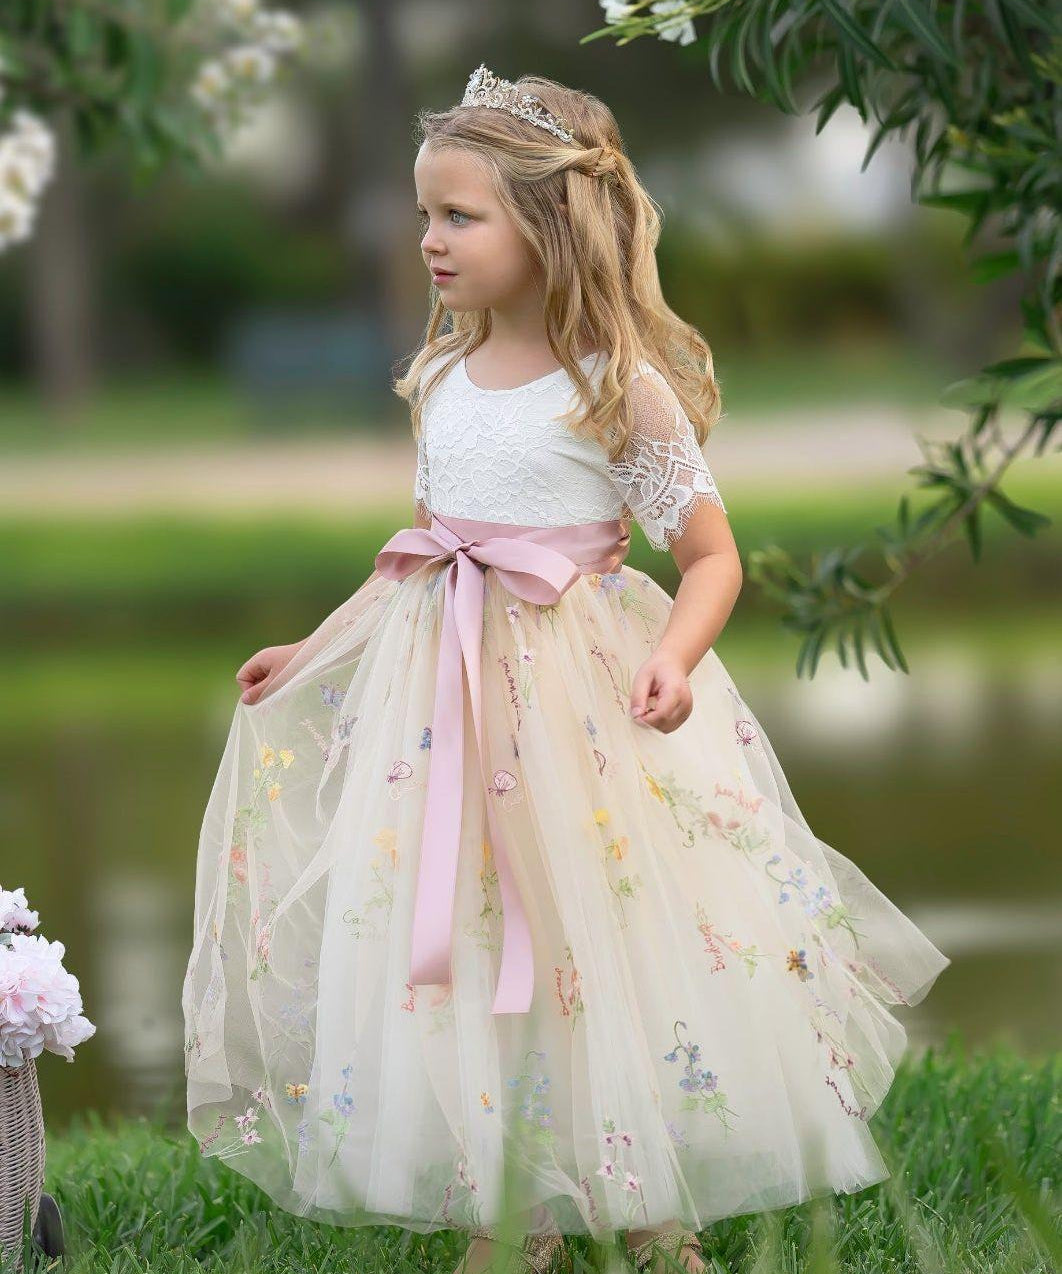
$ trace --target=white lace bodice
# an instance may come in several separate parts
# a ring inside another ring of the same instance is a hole
[[[708,501],[727,512],[691,425],[666,378],[646,363],[628,388],[635,425],[623,458],[610,464],[605,448],[593,440],[576,438],[561,418],[574,401],[575,385],[564,368],[512,389],[485,389],[473,384],[461,359],[425,399],[413,496],[420,511],[533,526],[563,525],[634,516],[655,549],[667,549],[680,536],[695,508]],[[591,381],[604,369],[604,356],[593,353],[580,361]],[[422,384],[446,358],[441,356],[425,367]]]

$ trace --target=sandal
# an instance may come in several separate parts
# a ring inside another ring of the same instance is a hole
[[[543,1233],[527,1234],[520,1249],[515,1249],[513,1254],[521,1264],[516,1267],[523,1274],[550,1274],[557,1268],[572,1269],[571,1257],[566,1248],[563,1234],[554,1229]],[[476,1226],[469,1230],[470,1236],[484,1238],[497,1242],[497,1233],[492,1227]]]
[[[689,1247],[696,1251],[703,1259],[703,1249],[695,1232],[682,1230],[675,1230],[659,1233],[630,1249],[631,1256],[638,1271],[646,1270],[655,1255],[662,1251],[678,1260],[680,1254],[684,1248]]]

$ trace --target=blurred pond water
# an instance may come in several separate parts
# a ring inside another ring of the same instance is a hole
[[[1062,662],[1033,651],[990,659],[950,644],[904,644],[912,674],[892,674],[873,660],[870,682],[826,659],[811,683],[793,677],[790,643],[775,630],[771,642],[778,655],[767,662],[725,634],[718,651],[777,752],[798,802],[816,834],[850,858],[954,960],[923,1004],[900,1014],[915,1050],[957,1028],[971,1044],[1005,1037],[1030,1052],[1058,1048],[1062,933],[1057,847],[1059,762],[1062,757]],[[199,683],[205,698],[186,713],[136,724],[75,716],[19,737],[5,731],[2,746],[9,844],[27,847],[17,858],[5,854],[4,886],[25,885],[42,918],[40,933],[62,940],[98,1034],[78,1050],[73,1067],[48,1054],[38,1065],[49,1125],[58,1126],[79,1106],[126,1111],[162,1110],[176,1127],[183,1120],[181,986],[191,939],[194,871],[200,820],[236,700],[230,665],[217,659]],[[88,659],[75,673],[91,681],[93,666]]]

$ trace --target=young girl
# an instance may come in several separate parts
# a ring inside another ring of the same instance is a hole
[[[223,1157],[293,1213],[336,1224],[466,1229],[474,1238],[460,1265],[471,1274],[503,1251],[491,1240],[516,1217],[526,1268],[544,1271],[568,1234],[625,1235],[639,1268],[662,1269],[666,1250],[692,1271],[706,1268],[694,1234],[720,1218],[865,1188],[889,1176],[867,1124],[891,1084],[907,1035],[890,1007],[919,1002],[949,961],[849,860],[817,838],[801,815],[768,740],[713,649],[743,580],[724,504],[700,449],[721,408],[707,343],[662,300],[654,255],[660,221],[625,152],[612,113],[595,98],[534,76],[509,84],[480,66],[457,107],[421,116],[423,138],[414,167],[423,261],[434,283],[427,337],[396,390],[410,400],[418,447],[415,523],[381,546],[374,575],[302,642],[259,652],[237,674],[243,689],[206,812],[199,849],[194,938],[184,991],[189,1125],[204,1153]],[[625,561],[632,515],[657,550],[670,550],[683,576],[674,599]]]

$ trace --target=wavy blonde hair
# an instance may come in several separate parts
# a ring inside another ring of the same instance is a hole
[[[644,359],[666,378],[703,445],[722,411],[710,347],[697,329],[674,313],[663,299],[655,254],[662,218],[625,152],[614,115],[597,97],[530,74],[514,81],[518,88],[539,98],[550,112],[562,118],[575,141],[566,143],[544,129],[503,110],[480,105],[456,106],[441,112],[421,111],[416,118],[420,139],[431,151],[454,148],[470,153],[482,165],[499,200],[528,245],[531,258],[541,266],[544,279],[544,320],[550,348],[577,388],[585,410],[569,427],[575,435],[597,439],[615,462],[625,451],[633,427],[626,389]],[[492,327],[489,309],[450,313],[433,284],[431,309],[422,344],[403,375],[394,382],[395,393],[410,402],[414,435],[419,438],[423,402],[448,370],[485,341]],[[578,361],[579,338],[609,356],[596,393]],[[450,355],[422,387],[420,383],[425,366],[439,355]]]

